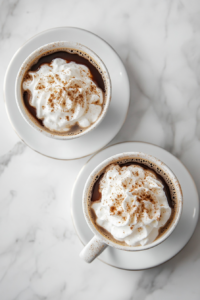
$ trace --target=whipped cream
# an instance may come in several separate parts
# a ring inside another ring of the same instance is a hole
[[[101,193],[101,198],[100,202],[94,202],[91,206],[97,216],[96,221],[97,224],[105,229],[118,241],[123,241],[128,245],[132,246],[145,245],[154,241],[158,235],[159,228],[165,225],[171,214],[171,209],[169,206],[164,190],[163,191],[164,186],[156,177],[155,173],[151,170],[145,169],[138,165],[132,165],[120,167],[119,165],[111,164],[106,170],[100,182],[99,189]]]
[[[71,62],[67,63],[64,59],[57,58],[52,60],[51,64],[44,64],[36,72],[29,71],[28,74],[23,83],[23,89],[29,91],[31,95],[30,100],[30,105],[36,108],[36,112],[37,118],[42,120],[45,127],[52,131],[65,132],[69,131],[72,126],[77,123],[81,127],[85,128],[89,126],[97,120],[101,113],[103,104],[103,91],[99,88],[97,86],[92,79],[92,76],[89,69],[85,66]]]

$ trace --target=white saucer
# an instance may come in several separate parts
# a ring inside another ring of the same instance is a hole
[[[100,260],[109,265],[117,268],[129,270],[141,270],[151,268],[159,265],[169,260],[182,250],[190,239],[195,229],[198,220],[199,210],[199,204],[198,195],[195,184],[190,174],[181,162],[171,154],[160,147],[150,144],[139,142],[127,142],[125,143],[120,143],[109,147],[99,152],[92,157],[81,170],[73,187],[71,207],[73,220],[76,231],[81,241],[84,245],[92,238],[93,234],[90,230],[84,218],[82,210],[82,192],[87,178],[91,172],[100,162],[113,155],[124,152],[135,151],[143,152],[157,157],[169,166],[178,178],[183,191],[183,211],[179,222],[172,235],[161,244],[149,250],[134,252],[130,252],[119,250],[109,247],[99,256]]]
[[[30,147],[34,150],[46,156],[58,159],[74,159],[86,156],[95,152],[102,148],[111,141],[121,128],[126,118],[129,105],[130,91],[128,75],[121,60],[115,51],[106,42],[96,35],[88,31],[82,29],[70,27],[64,27],[62,28],[56,28],[42,32],[25,43],[17,52],[12,59],[8,67],[5,78],[4,87],[4,95],[8,116],[18,136]],[[19,112],[15,99],[15,81],[17,73],[22,63],[28,55],[39,47],[48,43],[67,40],[78,42],[90,48],[103,60],[109,71],[112,83],[112,98],[110,106],[106,115],[101,124],[95,129],[84,136],[73,140],[67,141],[53,139],[45,136],[28,125]]]

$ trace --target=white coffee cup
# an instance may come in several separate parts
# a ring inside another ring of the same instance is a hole
[[[75,42],[67,41],[58,41],[60,42],[55,42],[47,44],[39,48],[31,53],[25,60],[22,64],[17,75],[15,86],[15,93],[16,97],[17,105],[21,114],[25,120],[29,125],[43,134],[47,136],[52,138],[64,140],[68,140],[80,137],[88,133],[97,127],[101,122],[105,116],[108,110],[111,99],[112,88],[111,85],[111,80],[107,69],[104,63],[97,54],[87,47],[81,44]],[[50,53],[60,51],[65,51],[65,49],[71,49],[78,50],[86,56],[92,59],[96,66],[98,68],[102,75],[106,89],[103,110],[96,122],[95,122],[85,130],[84,130],[78,134],[74,135],[61,135],[51,132],[45,130],[35,124],[31,119],[23,103],[22,87],[22,83],[24,76],[31,66],[39,60],[43,56],[48,52]]]
[[[138,152],[127,152],[115,155],[105,160],[96,167],[92,172],[88,178],[85,185],[83,193],[82,203],[84,216],[87,223],[91,230],[94,234],[94,236],[84,248],[81,252],[80,257],[89,263],[91,262],[106,249],[107,245],[121,250],[132,251],[139,251],[149,249],[158,245],[171,235],[177,225],[181,215],[182,210],[183,200],[182,191],[178,180],[171,170],[162,162],[158,159],[150,155]],[[176,194],[176,208],[175,215],[172,222],[167,230],[159,237],[151,243],[143,246],[128,246],[122,245],[115,243],[107,238],[98,231],[94,225],[93,221],[91,219],[88,208],[89,202],[89,196],[92,192],[92,188],[96,177],[100,175],[107,166],[113,163],[126,159],[126,157],[128,162],[130,158],[133,159],[133,163],[138,161],[149,166],[145,161],[151,162],[152,166],[152,170],[159,174],[162,171],[168,177],[169,181],[167,184],[172,184],[174,191]]]

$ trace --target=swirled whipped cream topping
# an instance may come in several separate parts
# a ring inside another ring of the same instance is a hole
[[[65,132],[69,131],[74,124],[78,124],[80,127],[84,128],[88,127],[96,121],[101,114],[103,103],[103,92],[95,83],[92,79],[91,71],[86,66],[72,62],[67,63],[64,59],[56,58],[49,64],[44,64],[36,71],[29,71],[23,82],[23,89],[30,92],[31,95],[30,100],[30,105],[36,108],[36,112],[37,118],[43,120],[43,125],[51,131]]]
[[[98,225],[106,230],[118,241],[122,241],[131,246],[145,245],[154,241],[158,235],[160,227],[163,227],[169,219],[171,214],[171,209],[169,206],[163,185],[154,172],[149,169],[145,169],[138,165],[121,166],[112,163],[106,170],[101,180],[100,179],[99,191],[101,194],[101,201],[94,201],[91,206],[96,215],[96,223]]]

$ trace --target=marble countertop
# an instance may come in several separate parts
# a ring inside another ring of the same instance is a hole
[[[196,0],[167,1],[161,0],[139,1],[103,0],[99,1],[85,0],[70,1],[66,0],[53,1],[41,0],[0,0],[0,80],[2,85],[0,107],[0,281],[0,300],[37,300],[42,299],[53,300],[76,299],[143,300],[188,299],[195,300],[200,299],[200,287],[199,283],[200,271],[200,222],[190,241],[180,254],[163,265],[146,271],[131,272],[112,268],[97,260],[89,265],[79,259],[78,255],[82,247],[73,227],[70,212],[70,200],[71,188],[78,173],[88,158],[71,161],[60,161],[47,158],[31,150],[20,141],[8,120],[3,101],[3,81],[8,64],[17,49],[26,41],[34,35],[49,28],[61,26],[72,26],[79,27],[92,31],[107,41],[115,49],[122,59],[127,69],[131,84],[131,104],[126,121],[121,130],[111,143],[130,140],[150,142],[160,146],[171,152],[183,162],[192,175],[200,192],[200,63],[200,2]]]

